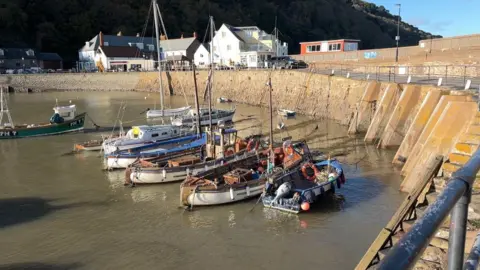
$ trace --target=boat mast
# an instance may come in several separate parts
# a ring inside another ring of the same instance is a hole
[[[161,59],[160,40],[158,22],[158,14],[159,10],[158,7],[157,0],[152,0],[153,2],[155,28],[157,47],[157,52],[158,68],[159,74],[160,94],[160,100],[162,113],[163,115],[164,105],[164,95],[162,77]]]
[[[196,115],[197,129],[197,134],[200,135],[201,130],[200,130],[201,128],[200,123],[201,125],[200,118],[199,100],[198,97],[198,89],[196,77],[196,72],[195,65],[196,64],[192,63],[193,77],[194,81],[195,97]]]
[[[208,102],[209,108],[209,126],[210,132],[212,129],[212,98],[213,78],[214,71],[213,62],[213,51],[214,45],[213,47],[214,29],[214,25],[213,16],[210,16],[210,33],[211,39],[210,58],[210,63],[211,75],[209,81],[209,92],[208,94],[209,98]]]
[[[11,115],[9,111],[6,99],[6,97],[4,97],[3,92],[4,91],[3,87],[0,87],[0,128],[3,124],[3,115],[5,114],[7,115],[10,127],[14,127],[13,121],[11,117]]]
[[[274,160],[273,143],[273,117],[272,98],[272,89],[271,76],[270,74],[268,83],[269,87],[268,92],[269,90],[269,100],[270,118],[270,132],[269,136],[270,142],[270,152],[272,165],[274,164]]]

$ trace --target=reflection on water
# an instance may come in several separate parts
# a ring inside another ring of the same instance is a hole
[[[265,209],[260,203],[251,211],[258,199],[215,207],[194,207],[193,211],[185,211],[179,204],[179,183],[160,185],[124,187],[124,171],[104,172],[102,160],[98,153],[71,154],[73,143],[99,138],[97,134],[71,134],[62,136],[16,140],[0,141],[0,214],[6,227],[0,229],[2,265],[14,267],[33,264],[46,265],[79,265],[87,269],[225,269],[299,269],[352,269],[381,229],[391,217],[403,198],[398,189],[400,178],[390,163],[394,152],[382,151],[364,144],[361,138],[348,136],[344,127],[332,122],[300,116],[294,119],[284,119],[274,116],[274,125],[285,123],[285,129],[275,129],[275,140],[287,137],[307,140],[311,149],[340,154],[338,158],[343,164],[348,183],[336,192],[345,197],[345,201],[326,197],[308,213],[296,215]],[[48,121],[56,98],[62,103],[75,102],[79,112],[86,110],[99,126],[112,126],[122,102],[127,103],[124,120],[125,125],[145,124],[145,116],[139,113],[153,106],[154,100],[158,100],[158,94],[112,92],[104,93],[59,92],[29,95],[25,94],[8,95],[15,123],[31,123]],[[234,119],[240,137],[261,133],[267,133],[269,129],[268,110],[237,103],[237,112]],[[173,106],[185,106],[183,96],[166,99]],[[33,198],[23,203],[5,204],[13,198]],[[219,107],[229,108],[231,104],[215,104]],[[11,220],[5,220],[5,213],[9,214]],[[16,205],[8,211],[9,205]]]

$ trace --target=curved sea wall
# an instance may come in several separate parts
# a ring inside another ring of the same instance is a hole
[[[373,116],[376,102],[382,97],[384,90],[391,85],[401,90],[404,86],[390,83],[376,83],[376,90],[368,101],[363,100],[367,85],[373,81],[356,80],[301,71],[282,70],[278,71],[250,70],[240,71],[218,71],[214,73],[214,83],[213,98],[226,97],[238,102],[261,106],[268,106],[268,79],[271,75],[273,91],[273,107],[295,110],[299,113],[316,117],[324,117],[336,120],[344,124],[349,124],[358,108],[362,102],[368,102],[368,108],[364,110],[358,126],[366,128]],[[0,84],[8,85],[16,89],[29,89],[36,91],[58,90],[63,91],[158,91],[159,87],[158,73],[152,72],[133,72],[131,73],[104,73],[7,75],[0,77]],[[172,72],[168,74],[163,73],[162,78],[165,94],[172,92],[176,95],[194,96],[193,72]],[[208,74],[206,70],[197,71],[197,81],[200,99],[204,96]],[[425,93],[432,86],[418,86],[418,91]]]

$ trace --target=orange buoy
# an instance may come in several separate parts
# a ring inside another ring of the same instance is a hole
[[[303,202],[301,205],[301,209],[304,211],[308,211],[310,208],[310,204],[307,202]]]

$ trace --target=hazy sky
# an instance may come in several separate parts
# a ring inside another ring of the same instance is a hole
[[[480,0],[367,0],[378,5],[382,5],[393,14],[398,14],[398,8],[394,4],[401,3],[401,16],[403,20],[425,31],[444,36],[451,36],[473,34],[480,34]]]

